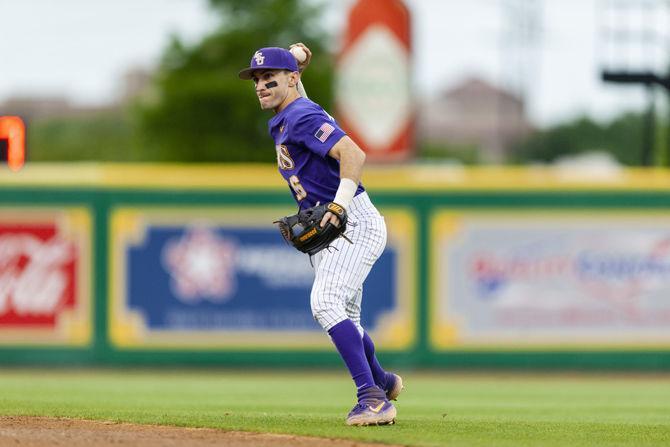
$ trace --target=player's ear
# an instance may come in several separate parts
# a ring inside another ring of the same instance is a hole
[[[299,79],[300,76],[298,72],[291,72],[289,75],[288,82],[288,86],[292,88],[297,86]]]

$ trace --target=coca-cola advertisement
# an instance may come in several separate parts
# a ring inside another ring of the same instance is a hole
[[[81,219],[73,218],[66,213],[46,215],[36,219],[28,212],[23,214],[23,221],[15,214],[10,215],[3,211],[0,215],[0,341],[15,341],[17,335],[22,335],[22,341],[43,341],[50,343],[57,341],[72,342],[82,337],[82,327],[91,326],[86,311],[88,300],[87,279],[83,273],[87,271],[89,259],[85,234],[75,223],[81,224]]]

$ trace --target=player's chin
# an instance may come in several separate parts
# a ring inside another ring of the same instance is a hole
[[[274,106],[273,102],[270,97],[265,97],[263,98],[259,98],[259,102],[261,109],[265,110],[274,108]]]

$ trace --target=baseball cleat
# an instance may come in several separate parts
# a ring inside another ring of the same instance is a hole
[[[384,391],[377,386],[370,387],[360,398],[359,401],[349,413],[346,420],[347,425],[354,426],[387,425],[391,425],[395,423],[395,419],[397,412],[395,407],[385,397]]]
[[[347,425],[354,426],[387,425],[391,425],[395,423],[395,419],[397,412],[393,404],[386,400],[383,400],[376,404],[364,404],[358,403],[351,411],[348,416],[346,421]]]
[[[387,378],[387,387],[385,388],[386,396],[388,400],[397,400],[398,395],[401,393],[404,388],[402,378],[396,374],[390,373]]]

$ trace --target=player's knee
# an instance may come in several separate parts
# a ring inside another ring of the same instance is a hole
[[[310,301],[312,314],[316,321],[320,323],[325,328],[332,324],[343,320],[347,318],[346,314],[342,305],[334,298],[318,292],[313,292]]]
[[[331,304],[327,303],[317,300],[311,300],[311,309],[313,317],[318,320],[323,317],[324,317],[333,312],[334,308]]]

